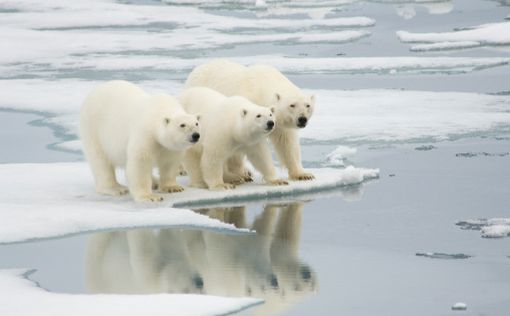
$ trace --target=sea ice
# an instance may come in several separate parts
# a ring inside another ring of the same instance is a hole
[[[502,22],[500,23],[491,23],[463,29],[451,32],[435,33],[414,33],[403,31],[398,31],[397,36],[402,42],[409,43],[430,43],[428,44],[412,46],[410,50],[421,51],[447,49],[453,49],[485,46],[506,45],[510,45],[510,22]]]
[[[357,149],[355,148],[350,147],[346,146],[338,146],[338,147],[326,156],[326,160],[325,164],[326,166],[337,167],[343,167],[345,164],[345,160],[353,156],[357,153]]]
[[[356,142],[395,142],[413,140],[443,140],[476,133],[489,132],[495,133],[508,131],[510,124],[510,95],[489,95],[472,93],[411,91],[382,89],[380,90],[310,90],[317,95],[317,107],[309,125],[300,132],[301,137],[310,142],[334,142],[340,144],[346,144]],[[60,127],[65,134],[67,142],[77,138],[78,117],[79,109],[86,95],[97,82],[74,80],[43,80],[39,79],[21,80],[0,80],[3,88],[0,92],[0,108],[28,111],[47,112],[53,114],[43,120],[47,124]],[[145,89],[152,92],[161,91],[176,94],[182,89],[182,84],[171,81],[138,82]],[[79,148],[79,144],[75,142],[63,146],[71,146],[74,151]]]
[[[315,181],[293,181],[287,186],[269,186],[260,184],[260,178],[254,183],[240,186],[234,190],[224,191],[210,191],[202,189],[187,188],[185,192],[165,195],[166,201],[162,203],[134,203],[130,196],[116,197],[100,196],[94,192],[93,181],[89,168],[85,163],[51,163],[49,164],[0,164],[0,239],[0,243],[11,243],[35,239],[48,238],[91,231],[138,227],[161,227],[166,226],[215,230],[233,233],[246,233],[246,230],[238,230],[232,225],[226,224],[188,210],[172,208],[177,206],[206,205],[276,197],[293,196],[312,193],[352,184],[358,184],[366,180],[378,177],[379,170],[356,168],[351,166],[341,170],[335,169],[310,169],[317,176]],[[181,178],[179,182],[185,186],[187,178]]]
[[[461,310],[463,311],[467,309],[467,305],[466,304],[461,302],[458,302],[454,304],[451,309],[454,310]]]
[[[186,315],[224,315],[234,313],[262,303],[262,300],[253,298],[233,298],[193,294],[126,295],[102,294],[93,295],[56,293],[45,290],[32,281],[26,278],[34,271],[24,270],[0,270],[0,315],[18,316],[27,315],[49,316],[92,315],[128,316],[133,315],[167,315],[171,314]]]
[[[481,230],[481,236],[487,238],[500,238],[510,236],[510,218],[493,218],[489,219],[472,219],[470,220],[457,222],[456,225],[461,227],[462,229]]]

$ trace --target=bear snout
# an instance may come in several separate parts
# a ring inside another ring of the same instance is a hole
[[[267,130],[272,130],[275,124],[273,120],[269,120],[267,123]]]
[[[195,143],[199,140],[200,136],[200,134],[196,132],[194,132],[191,136],[191,142]]]
[[[303,116],[302,116],[298,118],[298,121],[297,126],[300,128],[304,128],[306,126],[307,122],[307,118]]]

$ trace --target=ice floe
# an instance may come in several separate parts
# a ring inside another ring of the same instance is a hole
[[[359,184],[365,180],[378,177],[379,170],[349,167],[342,169],[319,169],[311,170],[316,176],[316,180],[292,182],[287,186],[269,186],[260,184],[260,178],[253,184],[244,185],[229,191],[210,191],[202,189],[187,188],[185,192],[165,195],[166,201],[162,203],[135,204],[129,196],[119,197],[100,196],[94,192],[93,181],[88,166],[84,163],[56,163],[52,164],[0,164],[0,173],[0,243],[10,243],[35,239],[48,238],[91,231],[138,227],[160,227],[164,226],[207,229],[235,233],[239,232],[234,226],[217,221],[188,210],[172,208],[177,206],[182,207],[194,205],[204,205],[260,199],[276,198],[284,196],[295,197],[301,194],[308,194],[352,184]],[[179,181],[185,186],[187,178],[183,178]]]
[[[325,166],[337,167],[341,167],[345,165],[345,160],[353,156],[357,153],[357,149],[355,148],[350,147],[346,146],[338,146],[338,147],[326,156],[326,159]]]
[[[108,1],[57,1],[48,2],[22,1],[7,1],[2,5],[19,11],[15,13],[0,13],[1,24],[0,31],[3,41],[9,45],[9,49],[0,51],[0,61],[6,63],[17,63],[56,59],[74,54],[123,52],[143,49],[144,51],[165,50],[174,51],[196,49],[217,48],[229,45],[260,43],[317,43],[322,42],[339,43],[357,40],[369,35],[369,31],[355,29],[374,25],[375,21],[367,17],[343,17],[320,20],[301,19],[297,20],[281,19],[253,19],[211,14],[190,6],[178,6],[132,5]],[[246,36],[245,31],[251,32],[250,36]],[[149,32],[152,27],[158,31]],[[350,30],[339,30],[346,27]]]
[[[500,238],[510,236],[510,218],[493,218],[489,219],[475,219],[464,221],[457,222],[456,225],[461,227],[461,229],[472,230],[480,230],[482,237],[489,238]]]
[[[274,65],[284,73],[297,74],[314,74],[318,73],[329,74],[333,73],[344,74],[364,74],[369,73],[398,75],[411,73],[430,74],[444,73],[448,74],[455,73],[464,73],[481,70],[493,67],[506,66],[510,65],[510,58],[504,57],[368,57],[307,58],[297,58],[275,55],[254,55],[256,56],[230,57],[231,60],[247,65],[262,64]],[[196,66],[212,60],[207,58],[199,58],[189,59],[152,55],[148,53],[144,56],[135,56],[111,54],[90,55],[86,58],[65,57],[58,59],[42,60],[41,64],[5,65],[0,68],[0,75],[11,75],[19,70],[36,73],[42,71],[47,71],[48,67],[58,70],[81,69],[108,70],[159,70],[174,73],[186,73],[190,71]],[[323,37],[318,37],[318,41]]]
[[[167,315],[177,313],[181,315],[224,315],[237,312],[258,304],[262,303],[262,300],[251,298],[233,298],[192,294],[127,295],[101,294],[90,295],[57,293],[46,291],[28,278],[32,271],[28,270],[0,270],[0,290],[1,294],[0,314],[13,316],[30,315],[50,316],[85,315],[116,315],[120,316],[139,315]]]
[[[432,33],[413,33],[405,31],[398,31],[397,36],[402,42],[409,43],[429,43],[412,46],[410,50],[417,51],[428,51],[450,49],[455,49],[488,46],[510,45],[510,22],[495,23],[485,24],[473,27],[457,30],[452,32]]]
[[[416,256],[424,257],[434,259],[467,259],[472,257],[473,256],[461,253],[452,254],[440,253],[432,252],[428,252],[426,253],[416,253]]]

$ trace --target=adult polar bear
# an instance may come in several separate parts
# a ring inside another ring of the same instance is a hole
[[[190,185],[197,187],[207,187],[214,190],[232,189],[236,183],[244,183],[244,175],[237,167],[243,168],[242,164],[238,166],[233,165],[229,160],[240,155],[246,155],[255,168],[262,174],[266,183],[274,185],[283,185],[288,184],[285,180],[277,178],[271,158],[271,154],[267,145],[267,137],[275,127],[272,110],[254,104],[245,98],[240,96],[227,97],[216,91],[203,87],[188,88],[179,96],[179,100],[187,112],[201,115],[201,125],[203,136],[199,143],[186,151],[185,164],[186,169],[190,174]]]
[[[306,126],[313,112],[315,101],[314,96],[305,94],[274,67],[263,65],[255,65],[248,67],[226,60],[221,59],[212,61],[206,64],[196,67],[189,76],[186,82],[186,87],[193,87],[202,86],[211,88],[227,96],[240,95],[259,105],[275,109],[276,127],[269,137],[282,164],[287,168],[290,180],[310,180],[314,178],[313,174],[305,172],[302,166],[299,140],[297,130]]]
[[[160,177],[159,189],[163,192],[178,192],[184,189],[175,182],[185,150],[198,141],[200,136],[197,116],[187,114],[175,98],[165,94],[148,94],[136,86],[126,81],[112,81],[101,85],[89,94],[82,107],[80,114],[80,136],[82,140],[84,152],[94,175],[97,191],[102,194],[119,195],[127,193],[128,189],[117,182],[115,174],[115,167],[125,167],[130,193],[136,201],[161,201],[162,197],[152,193],[152,168],[158,166]]]

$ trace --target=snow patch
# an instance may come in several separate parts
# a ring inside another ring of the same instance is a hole
[[[24,270],[0,270],[0,292],[2,296],[0,307],[0,314],[14,316],[21,315],[58,316],[77,315],[112,315],[124,316],[135,315],[168,315],[175,311],[180,315],[223,315],[237,312],[262,303],[262,300],[251,298],[232,298],[213,296],[189,294],[128,295],[100,294],[93,295],[56,293],[50,292],[39,287],[33,282],[26,278],[34,271]]]
[[[379,170],[348,167],[342,170],[334,169],[319,169],[311,170],[316,176],[316,180],[292,182],[287,186],[269,186],[260,184],[260,178],[253,184],[240,186],[234,190],[220,192],[201,189],[187,188],[185,192],[165,195],[166,201],[162,203],[134,203],[130,196],[116,197],[101,196],[95,193],[91,173],[86,163],[55,163],[51,164],[4,164],[0,165],[0,243],[10,243],[45,238],[49,238],[85,232],[123,228],[144,227],[173,227],[196,228],[238,233],[248,232],[188,210],[172,208],[177,206],[206,205],[220,203],[309,194],[352,184],[359,184],[365,180],[378,177]],[[187,178],[180,178],[179,183],[186,185]]]

